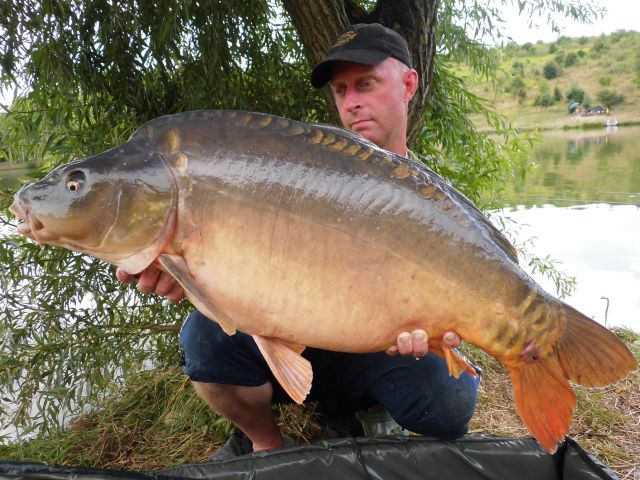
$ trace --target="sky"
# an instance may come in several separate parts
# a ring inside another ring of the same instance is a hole
[[[606,12],[603,19],[596,20],[593,24],[587,25],[562,19],[561,23],[563,30],[560,34],[553,32],[544,19],[538,19],[539,28],[529,28],[527,20],[518,16],[517,7],[501,7],[505,23],[503,24],[504,32],[520,45],[529,42],[534,43],[539,40],[546,42],[554,41],[561,35],[570,37],[595,36],[602,34],[609,34],[618,30],[640,30],[640,3],[636,0],[598,0],[597,4],[606,8]],[[0,94],[0,104],[6,105],[11,102],[13,92],[2,90]]]
[[[556,17],[563,31],[559,34],[552,31],[546,23],[546,17],[538,20],[539,28],[529,28],[527,20],[518,16],[518,11],[516,7],[500,7],[505,21],[503,26],[505,32],[519,44],[523,44],[529,42],[534,43],[540,40],[547,42],[555,41],[560,36],[574,37],[591,36],[597,36],[601,34],[609,34],[619,30],[640,30],[640,3],[635,0],[600,0],[592,3],[607,8],[603,18],[596,20],[591,24],[586,24],[570,21],[565,18]],[[573,3],[582,3],[577,0]]]

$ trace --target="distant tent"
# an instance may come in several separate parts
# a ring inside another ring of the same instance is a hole
[[[509,439],[493,437],[468,437],[452,442],[444,442],[422,437],[387,437],[383,438],[346,438],[319,442],[313,445],[292,447],[274,451],[245,455],[228,461],[183,465],[147,473],[50,466],[32,463],[0,462],[0,478],[16,480],[36,479],[111,480],[172,480],[195,479],[225,480],[238,479],[267,480],[332,480],[338,478],[353,480],[363,479],[432,480],[501,480],[511,478],[522,480],[554,479],[577,480],[617,480],[616,475],[586,452],[573,440],[567,439],[553,456],[544,452],[534,439]]]

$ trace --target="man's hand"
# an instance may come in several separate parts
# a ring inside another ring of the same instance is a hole
[[[129,283],[138,278],[137,289],[144,294],[153,293],[165,297],[173,303],[178,303],[185,298],[184,290],[176,280],[170,275],[160,270],[154,266],[149,266],[138,275],[132,275],[119,267],[116,269],[116,276],[118,280],[125,283]]]
[[[399,334],[396,340],[396,344],[387,349],[386,353],[393,356],[398,354],[403,355],[409,355],[418,358],[424,356],[428,353],[428,337],[426,331],[419,329],[412,332],[403,332]],[[460,337],[454,332],[449,331],[444,334],[442,341],[444,345],[450,348],[455,348],[459,346],[461,342]]]

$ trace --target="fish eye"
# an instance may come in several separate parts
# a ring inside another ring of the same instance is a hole
[[[66,189],[71,192],[78,192],[84,185],[86,178],[85,174],[81,170],[77,170],[70,172],[67,176],[66,185]]]

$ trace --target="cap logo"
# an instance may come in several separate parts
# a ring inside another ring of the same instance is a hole
[[[345,44],[357,36],[357,33],[354,31],[347,31],[340,36],[332,47],[333,48],[335,48]]]

